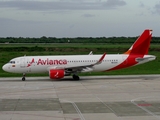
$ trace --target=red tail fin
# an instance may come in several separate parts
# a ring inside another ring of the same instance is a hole
[[[144,55],[148,54],[149,46],[150,48],[150,43],[152,35],[152,30],[147,29],[147,30],[144,31],[141,35],[130,48],[127,52],[124,53],[127,54],[137,54]]]

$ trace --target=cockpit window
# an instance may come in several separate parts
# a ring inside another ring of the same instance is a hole
[[[9,63],[14,64],[15,64],[15,61],[9,61]]]

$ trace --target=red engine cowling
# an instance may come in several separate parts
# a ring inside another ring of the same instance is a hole
[[[64,77],[65,73],[66,72],[62,69],[58,70],[60,69],[55,69],[57,70],[51,70],[49,71],[49,75],[51,79],[60,79]]]

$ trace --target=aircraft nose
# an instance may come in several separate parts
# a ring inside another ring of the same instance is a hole
[[[2,69],[5,71],[7,71],[7,65],[5,65],[7,64],[3,65]]]

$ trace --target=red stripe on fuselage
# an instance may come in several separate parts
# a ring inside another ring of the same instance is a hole
[[[137,63],[136,58],[143,58],[144,55],[129,55],[126,60],[125,60],[120,64],[119,65],[108,70],[106,71],[116,70],[129,67],[137,64],[138,62]]]

